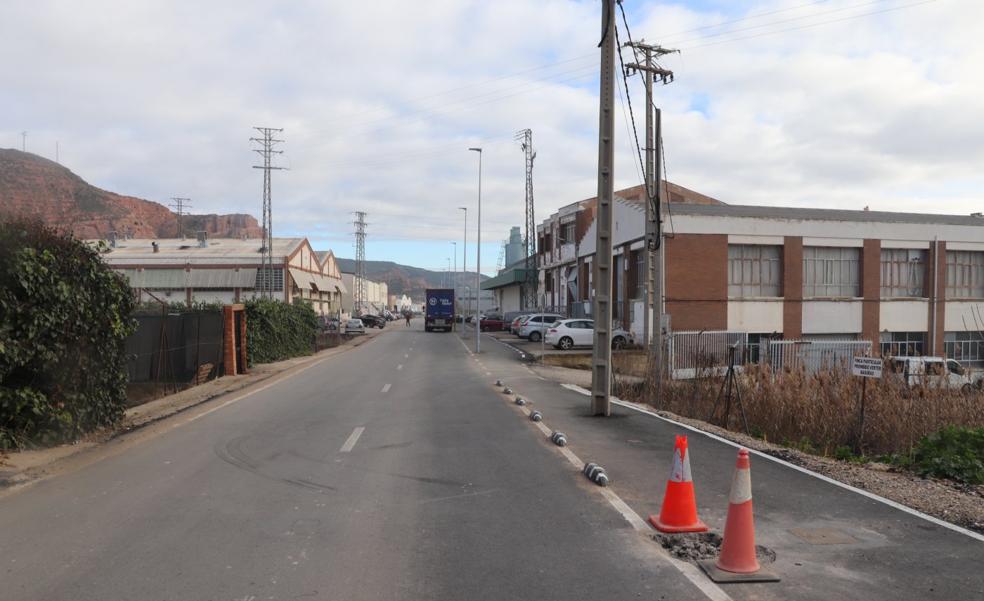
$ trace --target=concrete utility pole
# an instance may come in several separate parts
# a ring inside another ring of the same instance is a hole
[[[183,216],[188,214],[191,204],[191,198],[173,197],[171,199],[173,202],[169,205],[175,212],[177,219],[177,236],[183,239],[185,238],[185,234],[183,220]]]
[[[480,327],[481,299],[480,293],[481,275],[480,271],[481,267],[481,189],[482,167],[482,148],[478,147],[473,147],[468,149],[478,153],[479,158],[478,193],[477,235],[476,283],[475,289],[476,299],[475,324],[476,338],[476,353],[480,353],[480,341],[481,331]]]
[[[22,152],[26,152],[26,138],[28,133],[27,131],[23,131],[21,132],[22,138]]]
[[[262,134],[262,138],[251,137],[250,141],[258,143],[261,147],[253,150],[263,157],[263,165],[254,165],[253,168],[264,170],[263,189],[263,229],[264,241],[262,247],[262,266],[261,271],[264,277],[260,280],[263,285],[261,293],[264,298],[273,298],[276,285],[273,268],[272,247],[272,215],[271,170],[283,170],[285,168],[272,166],[272,157],[276,154],[282,154],[283,151],[274,150],[274,146],[284,141],[273,137],[274,133],[282,132],[283,128],[253,127]]]
[[[662,331],[662,248],[661,155],[661,113],[654,105],[653,96],[654,76],[658,76],[664,85],[673,80],[673,72],[659,67],[653,58],[678,51],[647,44],[640,41],[625,44],[636,50],[642,50],[646,64],[630,63],[625,67],[644,74],[646,93],[646,135],[645,160],[647,201],[646,206],[646,247],[644,272],[646,279],[646,294],[643,341],[649,353],[649,365],[654,369],[658,387],[661,378],[663,342]]]
[[[591,408],[593,415],[611,415],[610,396],[611,381],[612,273],[612,207],[614,188],[613,174],[614,152],[614,114],[613,109],[616,41],[615,30],[615,0],[603,0],[601,39],[600,105],[599,118],[598,179],[596,230],[596,253],[594,258],[593,275],[595,289],[594,304],[594,333],[592,363],[592,401]]]

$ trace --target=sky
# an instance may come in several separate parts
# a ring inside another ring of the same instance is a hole
[[[482,147],[482,272],[493,273],[510,226],[524,224],[525,157],[513,134],[525,128],[533,129],[535,210],[538,223],[561,206],[596,195],[600,0],[303,1],[4,0],[0,7],[0,148],[21,148],[25,130],[27,150],[53,159],[57,142],[60,162],[95,186],[167,204],[171,196],[192,197],[194,212],[248,212],[259,218],[263,193],[253,126],[283,128],[272,186],[275,236],[307,236],[315,247],[353,258],[353,210],[368,212],[367,257],[430,268],[475,267],[479,158],[469,147]],[[984,3],[972,0],[623,1],[632,38],[681,50],[660,61],[676,78],[656,89],[655,102],[662,110],[667,179],[729,203],[964,214],[984,210],[984,35]],[[643,128],[645,104],[641,79],[635,75],[616,94],[616,189],[642,181],[630,121]],[[630,39],[620,18],[620,41]]]

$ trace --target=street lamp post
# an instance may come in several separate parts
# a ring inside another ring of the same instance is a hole
[[[478,147],[473,147],[468,150],[478,152],[479,158],[478,185],[478,203],[477,226],[477,249],[476,268],[476,285],[475,289],[476,297],[475,328],[476,332],[476,353],[480,353],[480,310],[481,300],[480,291],[481,247],[481,189],[482,167],[482,148]]]
[[[467,207],[462,206],[458,209],[464,211],[464,225],[463,248],[463,255],[462,272],[465,273],[467,272],[466,264],[467,246]],[[469,310],[470,308],[470,298],[469,300]]]

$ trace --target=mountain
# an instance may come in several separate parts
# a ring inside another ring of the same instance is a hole
[[[412,298],[423,298],[424,289],[446,287],[448,273],[435,271],[404,265],[389,261],[366,261],[366,276],[369,280],[386,282],[390,294],[406,294]],[[355,269],[355,260],[336,257],[340,270],[344,272],[353,273]],[[466,284],[473,287],[475,272],[457,272],[459,287]],[[481,277],[482,281],[489,278],[483,274]]]
[[[0,213],[37,218],[49,225],[69,231],[79,238],[102,238],[114,231],[121,235],[144,238],[178,238],[177,215],[161,204],[139,198],[121,195],[94,187],[65,167],[40,156],[11,149],[0,149]],[[261,229],[254,217],[245,214],[205,215],[186,215],[183,220],[185,233],[191,236],[197,231],[208,231],[211,237],[262,237]]]

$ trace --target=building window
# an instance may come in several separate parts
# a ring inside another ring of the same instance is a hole
[[[803,297],[860,297],[860,249],[855,247],[804,247],[803,252]]]
[[[923,297],[925,286],[926,251],[917,249],[881,249],[881,289],[880,296],[884,298],[897,297]]]
[[[984,251],[946,251],[946,298],[984,298]]]
[[[945,332],[944,337],[944,345],[946,358],[955,359],[965,366],[980,367],[984,366],[984,331],[964,331],[962,332]]]
[[[921,356],[925,354],[926,346],[926,332],[882,332],[880,336],[880,352],[882,356],[891,356],[895,357],[904,356]]]
[[[728,290],[729,297],[776,297],[781,296],[782,269],[781,250],[780,246],[752,245],[729,245],[728,250],[729,285]]]
[[[575,222],[565,223],[560,226],[560,240],[561,244],[573,243],[575,236]]]

